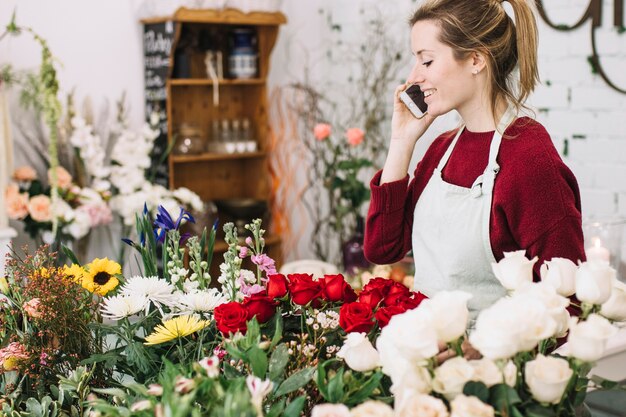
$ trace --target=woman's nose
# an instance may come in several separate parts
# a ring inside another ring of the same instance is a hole
[[[423,83],[424,81],[424,76],[421,70],[420,65],[416,63],[412,68],[407,79],[407,82],[411,84],[416,84]]]

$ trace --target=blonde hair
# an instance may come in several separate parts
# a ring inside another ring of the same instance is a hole
[[[515,24],[504,8],[501,0],[427,0],[413,15],[409,22],[411,26],[420,21],[429,20],[437,22],[440,27],[440,41],[453,49],[456,60],[464,59],[472,52],[480,52],[486,57],[491,90],[491,105],[494,115],[498,98],[504,98],[519,111],[539,80],[537,65],[537,48],[538,38],[536,20],[532,9],[527,0],[508,0],[514,12]],[[513,70],[519,66],[519,80],[514,76]]]

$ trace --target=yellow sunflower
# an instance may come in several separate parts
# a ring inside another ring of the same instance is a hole
[[[210,324],[209,321],[199,319],[195,316],[187,315],[185,316],[180,316],[163,322],[162,325],[157,325],[152,333],[145,338],[145,345],[154,345],[170,341],[197,332]]]
[[[94,292],[102,296],[106,295],[110,291],[117,287],[119,283],[118,279],[114,276],[121,274],[121,266],[116,262],[112,261],[107,258],[102,259],[96,258],[91,263],[86,266],[87,272],[84,273],[82,281],[82,286],[91,292]]]
[[[79,284],[82,284],[83,279],[87,272],[82,267],[76,264],[72,264],[71,266],[64,265],[62,270],[63,274],[67,279]]]

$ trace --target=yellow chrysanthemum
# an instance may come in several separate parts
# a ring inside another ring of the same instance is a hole
[[[112,261],[107,258],[102,259],[96,258],[91,263],[86,266],[87,272],[84,273],[82,281],[82,286],[91,292],[94,292],[102,296],[106,295],[110,291],[117,287],[119,283],[118,279],[114,276],[121,274],[121,266],[116,262]]]
[[[4,294],[8,294],[9,290],[9,286],[8,282],[5,277],[0,277],[0,293]]]
[[[197,332],[210,324],[209,321],[199,319],[196,316],[187,315],[174,318],[163,322],[162,325],[157,325],[152,333],[145,338],[145,345],[154,345],[170,341]]]
[[[12,371],[16,369],[20,359],[14,356],[12,356],[7,358],[3,361],[3,366],[4,370],[8,371]]]
[[[71,266],[63,265],[63,275],[68,279],[79,284],[82,284],[83,279],[86,272],[82,267],[76,264],[72,264]]]

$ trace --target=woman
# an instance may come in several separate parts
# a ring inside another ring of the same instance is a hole
[[[506,293],[494,275],[491,264],[503,258],[503,252],[525,250],[528,258],[539,257],[533,269],[537,280],[540,265],[554,257],[568,258],[575,262],[584,258],[579,189],[575,177],[562,161],[544,127],[529,117],[515,117],[538,81],[536,22],[531,8],[526,0],[510,0],[516,24],[506,13],[500,0],[431,0],[424,3],[411,18],[411,47],[416,60],[406,83],[396,89],[389,150],[383,170],[377,173],[371,182],[372,198],[366,226],[365,255],[371,262],[382,264],[397,262],[412,248],[415,261],[415,288],[430,296],[439,291],[459,289],[474,294],[468,305],[473,316]],[[414,146],[435,118],[456,109],[465,125],[454,131],[445,133],[435,140],[415,170],[414,179],[409,183],[407,172]],[[427,116],[416,119],[399,99],[399,94],[411,84],[418,84],[424,93],[428,109]],[[519,76],[513,71],[518,66]]]

